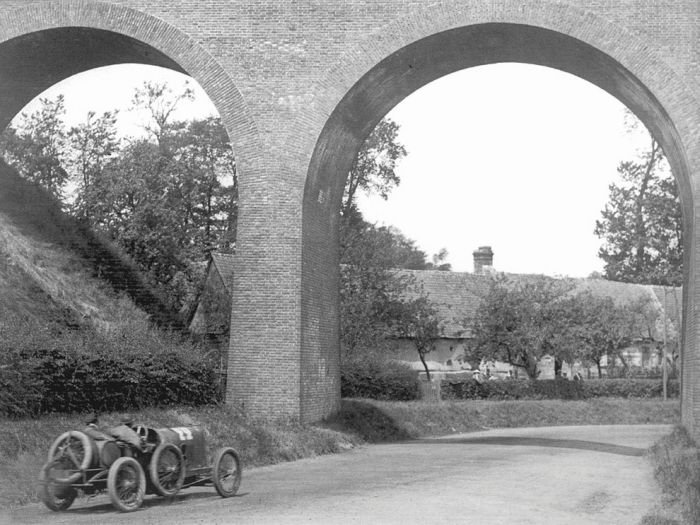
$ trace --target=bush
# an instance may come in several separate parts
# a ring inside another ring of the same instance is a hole
[[[459,381],[451,380],[444,380],[441,384],[443,399],[492,399],[496,400],[529,399],[585,399],[582,382],[561,379],[551,380],[525,381],[514,380],[508,381],[489,381],[479,382],[473,379],[464,379]]]
[[[492,399],[496,400],[517,399],[562,399],[566,400],[605,397],[638,398],[662,397],[662,384],[660,380],[640,379],[601,379],[582,381],[572,381],[564,379],[529,381],[485,381],[480,383],[473,379],[463,379],[459,380],[449,379],[443,381],[441,385],[443,399]],[[677,381],[670,381],[668,393],[670,397],[677,397],[679,393],[679,386]]]
[[[0,415],[11,417],[22,417],[55,412],[115,411],[173,404],[200,405],[215,402],[221,399],[214,361],[206,357],[192,345],[180,341],[175,335],[158,331],[143,323],[131,323],[106,332],[78,331],[60,334],[52,333],[50,329],[29,323],[4,319],[0,331]]]
[[[380,356],[362,356],[364,357],[344,360],[341,367],[341,396],[347,398],[364,398],[388,401],[406,401],[419,399],[418,373],[406,365],[385,359]]]
[[[587,397],[612,397],[635,398],[643,398],[662,397],[663,393],[663,385],[661,379],[601,379],[599,380],[590,380],[584,382]],[[679,382],[676,380],[670,380],[668,384],[668,397],[679,397]]]

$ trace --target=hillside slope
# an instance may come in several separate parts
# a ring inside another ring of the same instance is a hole
[[[21,179],[13,169],[0,160],[0,315],[14,314],[65,327],[92,326],[105,328],[114,323],[149,318],[161,326],[179,327],[176,315],[165,308],[162,301],[148,287],[133,265],[114,248],[74,220],[63,213],[60,208],[45,192]]]

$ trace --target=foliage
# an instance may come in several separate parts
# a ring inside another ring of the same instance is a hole
[[[391,316],[391,324],[397,337],[411,340],[425,369],[427,381],[431,380],[430,371],[425,359],[427,354],[434,350],[436,340],[441,336],[437,311],[427,296],[422,294],[417,297],[403,300],[392,305],[389,311]]]
[[[366,398],[391,401],[401,401],[419,399],[419,394],[417,373],[404,364],[389,360],[376,353],[343,360],[341,371],[341,396],[348,398]]]
[[[567,334],[566,338],[569,350],[558,354],[569,362],[580,361],[589,364],[595,364],[598,369],[598,376],[602,377],[602,361],[605,356],[610,364],[616,357],[622,363],[624,369],[628,370],[628,364],[624,357],[623,350],[631,346],[634,340],[653,340],[655,336],[655,326],[658,315],[650,297],[644,297],[622,304],[617,304],[611,297],[594,295],[589,289],[568,297],[559,303],[559,307],[563,314],[560,318],[561,332]]]
[[[395,170],[397,164],[407,153],[405,148],[398,140],[399,125],[389,119],[382,119],[365,141],[357,156],[346,181],[342,206],[342,215],[348,215],[355,206],[355,201],[357,190],[362,190],[368,193],[375,193],[386,199],[393,188],[399,185],[400,179]]]
[[[211,250],[231,251],[234,247],[237,218],[238,185],[234,156],[224,127],[218,118],[189,121],[174,121],[174,112],[181,102],[192,98],[191,88],[175,94],[164,84],[145,83],[133,96],[133,109],[148,116],[143,126],[147,135],[119,141],[116,135],[117,113],[108,112],[99,117],[90,112],[85,122],[67,132],[63,120],[63,99],[43,100],[40,110],[23,118],[17,126],[8,128],[0,145],[3,154],[24,177],[41,185],[58,198],[69,179],[75,189],[68,199],[71,213],[99,234],[106,235],[124,250],[157,287],[164,291],[174,309],[180,309],[196,299],[204,275],[205,263]]]
[[[209,455],[222,446],[233,446],[240,454],[244,470],[255,467],[345,451],[361,444],[361,440],[343,429],[337,431],[310,425],[302,425],[292,420],[274,420],[254,419],[233,405],[208,405],[199,407],[185,406],[173,406],[165,408],[147,408],[128,411],[136,422],[157,428],[197,425],[205,430]],[[17,506],[38,500],[36,476],[46,458],[49,446],[58,435],[69,429],[82,429],[85,425],[84,414],[67,415],[63,414],[52,414],[38,418],[28,418],[20,420],[0,420],[0,482],[0,508]],[[120,424],[124,411],[99,413],[100,427],[109,428]]]
[[[54,100],[43,98],[39,109],[30,115],[22,114],[22,122],[17,128],[7,127],[0,139],[0,154],[10,163],[27,179],[42,186],[54,197],[58,199],[63,198],[63,190],[70,177],[64,166],[66,151],[67,134],[63,120],[65,112],[64,96],[60,95]]]
[[[671,174],[660,145],[650,136],[650,146],[637,159],[621,162],[617,169],[621,182],[609,185],[609,200],[596,224],[595,233],[605,241],[598,254],[605,263],[605,276],[612,280],[650,284],[679,285],[682,281],[683,237],[683,225],[677,184]]]
[[[94,223],[94,209],[100,202],[99,180],[103,172],[105,165],[118,150],[119,146],[116,127],[117,121],[117,112],[106,112],[101,116],[97,118],[91,110],[88,114],[85,122],[72,128],[68,134],[73,158],[71,160],[74,181],[77,186],[76,198],[73,204],[73,215],[83,219],[90,223]]]
[[[466,379],[446,379],[441,382],[442,399],[492,399],[496,400],[517,399],[587,399],[608,397],[621,398],[658,398],[662,396],[662,384],[660,380],[638,379],[595,379],[583,381],[572,381],[564,379],[529,381],[514,380],[502,381],[497,380],[480,382],[470,378]],[[678,398],[679,392],[679,384],[676,380],[670,383],[669,396]]]
[[[204,354],[192,345],[181,342],[174,334],[168,334],[149,327],[144,321],[126,323],[106,332],[88,331],[56,332],[36,322],[5,318],[2,325],[2,337],[0,341],[0,379],[5,387],[0,396],[0,415],[16,417],[37,415],[41,413],[119,410],[177,403],[206,404],[220,397],[216,377],[216,360]]]
[[[473,355],[467,357],[471,360],[498,360],[523,369],[532,380],[539,376],[538,361],[546,355],[552,355],[561,344],[560,300],[571,290],[571,284],[566,281],[537,277],[524,281],[513,281],[500,274],[490,281],[488,293],[482,299],[473,323],[474,343]]]

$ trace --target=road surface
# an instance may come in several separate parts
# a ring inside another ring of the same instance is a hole
[[[104,495],[89,499],[80,497],[67,512],[55,513],[40,505],[29,505],[3,517],[8,523],[41,524],[254,524],[383,524],[442,523],[566,525],[615,524],[636,525],[657,500],[649,462],[643,455],[646,448],[672,429],[666,425],[638,425],[503,429],[395,444],[369,446],[349,452],[245,471],[239,495],[229,499],[219,498],[211,487],[187,489],[170,501],[147,495],[143,508],[128,514],[117,513]]]

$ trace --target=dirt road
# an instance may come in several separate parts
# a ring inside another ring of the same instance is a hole
[[[524,524],[613,524],[636,525],[656,500],[650,466],[642,454],[647,447],[670,430],[670,426],[649,425],[643,426],[562,427],[531,429],[506,429],[398,444],[370,446],[344,454],[317,458],[246,471],[239,496],[225,500],[218,497],[212,488],[187,489],[171,502],[148,496],[141,510],[127,515],[113,511],[105,495],[90,499],[79,499],[69,511],[55,514],[39,505],[25,507],[4,518],[11,523],[112,524],[291,524],[304,523],[399,524],[423,523]]]

